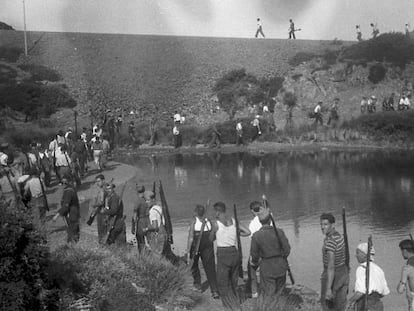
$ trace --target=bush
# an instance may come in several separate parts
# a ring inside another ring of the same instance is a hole
[[[311,60],[320,56],[316,54],[308,52],[297,52],[293,57],[288,60],[289,65],[295,67],[303,63]]]
[[[55,136],[58,130],[54,128],[41,129],[33,125],[29,128],[19,128],[13,129],[8,130],[6,134],[4,135],[4,139],[12,145],[20,147],[23,146],[29,146],[34,140],[43,144],[48,144],[51,138]]]
[[[18,59],[23,51],[21,48],[11,47],[2,46],[1,48],[0,46],[0,59],[2,59],[8,62],[10,62],[15,63]]]
[[[384,33],[375,38],[357,43],[344,49],[340,58],[342,59],[364,60],[369,62],[376,61],[382,62],[386,61],[398,66],[404,67],[408,63],[414,60],[414,40],[407,38],[403,33]]]
[[[56,82],[61,80],[62,78],[61,77],[56,71],[41,65],[31,64],[26,64],[24,65],[19,65],[19,68],[30,73],[32,75],[31,79],[33,82],[46,81]]]
[[[369,72],[368,79],[375,84],[383,80],[385,77],[387,70],[382,64],[376,64],[370,67]]]
[[[58,301],[57,292],[52,288],[47,275],[45,272],[49,263],[49,252],[44,235],[36,231],[31,222],[30,213],[26,210],[22,210],[14,206],[9,208],[1,201],[0,207],[0,299],[3,310],[58,310]]]

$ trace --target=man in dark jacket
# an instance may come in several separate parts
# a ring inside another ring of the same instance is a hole
[[[138,198],[139,198],[138,202],[134,205],[134,215],[132,229],[132,234],[135,234],[139,251],[140,253],[145,246],[145,235],[144,228],[148,228],[150,224],[149,219],[149,210],[148,206],[145,201],[144,198],[145,186],[140,186],[142,187],[137,188]]]
[[[80,216],[80,206],[78,197],[76,192],[73,186],[72,179],[70,175],[63,175],[61,180],[64,186],[63,195],[61,201],[61,207],[53,218],[54,222],[60,216],[64,218],[67,225],[67,243],[75,242],[79,241],[80,228],[79,224]]]
[[[108,244],[112,244],[116,242],[118,244],[126,244],[126,228],[124,219],[123,214],[123,204],[122,200],[117,193],[115,193],[115,184],[107,184],[106,190],[107,196],[105,200],[105,207],[101,211],[101,213],[107,216],[107,223],[108,237],[106,243]]]
[[[290,245],[282,229],[277,228],[278,234],[278,238],[275,233],[275,229],[271,225],[271,220],[270,215],[268,215],[261,219],[260,220],[262,226],[259,231],[255,232],[252,237],[250,255],[251,253],[251,265],[255,270],[260,265],[260,295],[267,297],[275,295],[279,290],[283,289],[286,283],[286,274],[288,267],[287,261],[286,259],[290,252]]]

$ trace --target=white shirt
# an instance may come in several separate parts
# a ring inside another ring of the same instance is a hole
[[[404,105],[410,107],[410,102],[408,98],[409,97],[404,97],[406,98],[401,98],[399,103],[400,105]]]
[[[257,20],[257,27],[260,28],[262,27],[262,24],[260,19],[258,22]]]
[[[42,196],[43,196],[43,192],[41,183],[40,179],[36,177],[31,177],[26,183],[24,187],[24,188],[26,192],[30,190],[30,192],[33,198],[38,198]]]
[[[238,122],[236,125],[236,131],[242,131],[242,126],[241,122]]]
[[[254,233],[260,230],[262,226],[261,222],[260,221],[258,216],[255,216],[251,221],[249,225],[249,229],[251,233],[250,237],[252,237]],[[270,225],[272,226],[272,222]]]
[[[319,104],[315,107],[314,112],[315,113],[320,113],[321,111],[321,107]]]
[[[266,105],[264,106],[263,107],[263,112],[269,112],[268,106]]]
[[[159,226],[162,224],[163,226],[165,223],[163,214],[162,209],[163,208],[158,205],[153,205],[149,211],[149,218],[151,225],[152,223],[152,222],[156,220]]]
[[[179,135],[180,134],[179,130],[177,126],[174,126],[173,131],[173,135]]]
[[[201,231],[202,223],[198,217],[196,217],[196,221],[194,227],[194,231]],[[203,232],[206,232],[211,231],[211,225],[210,221],[206,218],[204,219],[205,223],[205,224]]]
[[[173,116],[174,122],[181,122],[181,117],[179,113],[174,114],[174,118]]]
[[[390,291],[387,284],[383,270],[377,265],[373,262],[370,262],[369,288],[369,294],[373,292],[373,291],[377,292],[382,295],[389,295]],[[358,267],[356,271],[355,292],[365,293],[366,291],[365,279],[366,267],[366,263],[361,263]]]
[[[237,237],[236,230],[235,221],[232,217],[232,225],[228,226],[225,226],[222,222],[218,221],[217,220],[218,230],[216,233],[217,245],[217,247],[227,247],[236,246],[237,244]]]
[[[68,165],[72,162],[71,161],[69,157],[66,152],[62,152],[60,148],[59,147],[56,151],[55,156],[55,160],[56,166],[70,166]]]
[[[0,164],[4,166],[7,166],[8,156],[8,155],[2,152],[0,152]]]

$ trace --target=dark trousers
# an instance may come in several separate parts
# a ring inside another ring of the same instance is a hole
[[[237,146],[242,145],[244,145],[243,139],[242,135],[237,134],[236,137],[236,144]]]
[[[236,247],[217,247],[217,283],[220,296],[222,300],[223,306],[231,310],[240,310],[240,304],[237,293],[238,276],[238,272],[240,263],[238,252]]]
[[[77,221],[75,222],[68,222],[67,233],[67,242],[70,243],[74,242],[75,243],[79,241],[80,233],[80,229],[79,222]]]
[[[372,293],[368,295],[368,310],[371,311],[382,311],[385,309],[381,300],[382,296],[376,292],[372,292]],[[365,311],[365,295],[359,299],[356,304],[356,311]]]
[[[264,39],[265,37],[265,36],[263,32],[262,27],[259,27],[256,32],[255,37],[257,38],[260,33],[263,37]]]
[[[315,113],[314,118],[315,116],[315,120],[314,123],[316,127],[319,122],[321,126],[322,124],[323,126],[323,123],[322,114],[320,113]]]
[[[174,137],[174,147],[177,148],[181,147],[182,145],[182,138],[181,134],[177,134],[179,135],[173,135]]]
[[[265,270],[264,269],[260,271],[260,295],[266,297],[271,297],[275,295],[286,286],[286,274],[280,277],[269,277]]]
[[[107,232],[107,226],[105,220],[105,216],[102,214],[98,212],[97,216],[96,214],[97,227],[98,235],[98,239],[99,243],[104,243],[107,241],[103,241],[103,239]]]
[[[327,270],[325,269],[322,274],[321,279],[321,303],[323,311],[344,311],[346,307],[348,290],[349,284],[349,271],[345,265],[335,269],[335,273],[333,282],[332,287],[332,292],[334,297],[333,301],[327,302],[325,299],[326,290],[327,274]]]
[[[291,38],[296,39],[295,35],[295,31],[294,30],[290,30],[289,33],[289,39],[293,39]]]
[[[213,244],[208,241],[209,237],[207,232],[207,234],[203,234],[198,254],[194,255],[193,264],[191,268],[191,272],[193,277],[195,287],[201,285],[201,277],[199,267],[199,258],[201,257],[202,262],[207,278],[210,288],[211,292],[213,293],[218,291],[217,286],[216,273],[214,251]],[[197,240],[199,234],[195,234],[194,240]]]

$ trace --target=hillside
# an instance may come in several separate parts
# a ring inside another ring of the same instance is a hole
[[[145,117],[155,107],[169,116],[176,108],[185,113],[189,118],[193,115],[202,117],[197,119],[197,123],[208,123],[215,117],[210,111],[217,104],[211,90],[216,79],[231,69],[243,68],[257,76],[285,75],[291,69],[287,61],[298,52],[308,52],[319,53],[328,48],[339,48],[328,41],[238,39],[125,35],[71,33],[29,33],[29,57],[20,59],[20,62],[43,65],[57,71],[61,76],[71,95],[79,103],[78,110],[85,115],[89,112],[89,103],[101,103],[108,107],[123,107],[125,111],[136,108]],[[23,36],[21,32],[2,31],[0,35],[0,46],[23,46]]]

